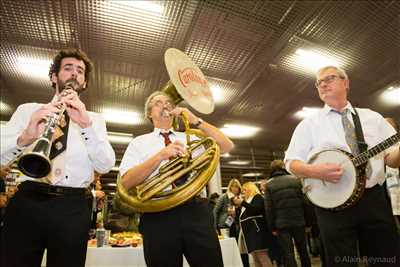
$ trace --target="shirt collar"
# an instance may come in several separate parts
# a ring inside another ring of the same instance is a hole
[[[175,135],[176,135],[174,130],[172,129],[174,128],[171,128],[168,130],[158,128],[154,128],[153,131],[154,134],[156,135],[160,135],[162,133],[170,132],[170,134]]]
[[[325,115],[329,114],[332,111],[336,111],[335,109],[331,107],[326,104],[325,104],[322,110],[322,113]],[[355,113],[355,111],[350,102],[348,101],[344,109],[349,109],[354,115]]]

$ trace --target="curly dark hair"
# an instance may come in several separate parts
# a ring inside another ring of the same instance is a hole
[[[53,62],[50,67],[49,74],[50,81],[51,81],[52,75],[53,73],[58,74],[60,70],[61,64],[62,59],[65,58],[70,57],[75,58],[84,62],[85,66],[85,80],[88,86],[89,79],[89,75],[93,68],[93,64],[86,54],[81,50],[76,48],[68,48],[62,50],[58,52],[58,54],[54,57]],[[52,83],[52,87],[55,88],[55,83]]]

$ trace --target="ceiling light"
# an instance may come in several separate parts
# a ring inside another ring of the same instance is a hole
[[[140,35],[141,39],[133,45],[133,49],[140,47],[140,45],[156,35],[159,38],[168,38],[170,24],[165,21],[169,19],[163,15],[164,9],[163,1],[133,0],[117,0],[113,1],[100,1],[99,7],[104,15],[98,18],[93,18],[103,25],[105,31],[107,31],[111,37],[114,33],[117,28],[124,32],[130,29],[127,33],[135,37]],[[154,53],[159,52],[160,47],[156,46],[148,49],[147,53]]]
[[[308,107],[303,107],[302,110],[296,112],[294,116],[298,118],[303,119],[312,115],[319,111],[322,108]]]
[[[49,68],[51,64],[51,60],[44,60],[32,58],[24,57],[18,57],[17,60],[17,68],[25,74],[37,79],[49,79],[48,74]]]
[[[122,124],[136,125],[142,123],[142,119],[140,117],[139,113],[135,112],[131,112],[121,111],[109,109],[105,109],[102,113],[102,114],[107,122],[113,123]]]
[[[227,80],[217,78],[209,76],[206,76],[207,80],[215,102],[217,104],[221,104],[226,103],[232,101],[237,95],[235,94],[236,90],[241,86],[238,83]]]
[[[107,194],[114,195],[115,195],[115,192],[110,192]]]
[[[112,132],[108,132],[108,139],[111,143],[118,144],[129,144],[132,139],[133,139],[133,135],[132,134],[122,133]]]
[[[381,96],[381,97],[387,104],[396,105],[400,105],[400,87],[394,87],[392,86],[385,90]]]
[[[295,53],[291,58],[292,63],[296,65],[301,69],[314,73],[319,69],[326,66],[335,66],[340,67],[341,65],[339,61],[339,60],[323,54],[319,52],[301,49],[297,49]]]
[[[231,156],[230,153],[223,153],[225,154],[221,154],[221,157],[227,158]]]
[[[242,177],[260,177],[264,175],[263,173],[259,172],[250,172],[248,173],[242,174]]]
[[[211,85],[210,87],[211,93],[212,91],[213,98],[215,102],[216,103],[220,103],[224,102],[224,95],[222,90],[220,86],[216,85]]]
[[[250,161],[246,160],[231,160],[233,161],[229,161],[228,164],[235,165],[246,165],[250,164]]]
[[[11,110],[10,106],[2,101],[0,101],[0,113],[8,113],[10,110],[11,112]]]
[[[106,183],[105,185],[115,187],[118,185],[115,183]]]
[[[260,129],[257,127],[243,125],[233,124],[225,124],[220,130],[226,135],[229,137],[234,138],[246,138],[254,136]]]
[[[115,1],[111,0],[112,1],[108,1],[108,2],[131,7],[154,13],[159,13],[159,14],[163,13],[164,9],[164,7],[160,2],[152,1],[123,1],[119,0]]]

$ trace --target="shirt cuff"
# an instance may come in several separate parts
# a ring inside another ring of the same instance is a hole
[[[6,165],[13,161],[21,155],[28,146],[22,147],[17,145],[17,138],[19,137],[16,137],[14,141],[12,146],[6,151],[4,153],[1,158],[1,165]]]
[[[287,170],[290,174],[294,174],[293,173],[290,168],[290,165],[293,160],[291,159],[286,160],[284,162],[286,171]]]

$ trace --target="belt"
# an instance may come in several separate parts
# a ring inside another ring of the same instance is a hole
[[[25,181],[18,186],[18,191],[27,192],[32,192],[39,193],[47,195],[58,196],[80,195],[86,195],[87,189],[85,188],[63,187],[65,186],[55,186],[39,182],[27,181]]]

